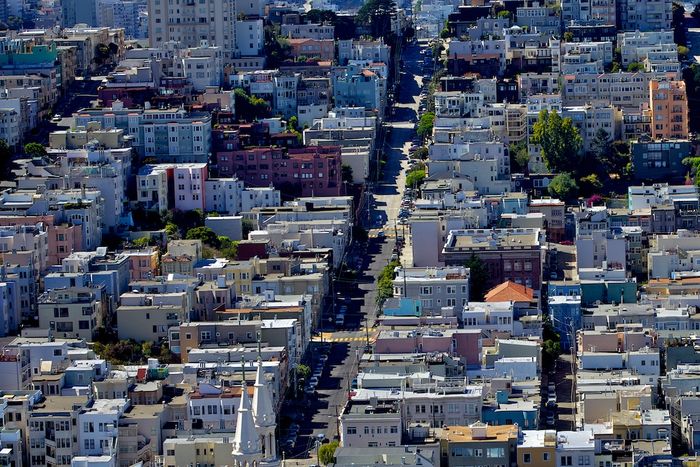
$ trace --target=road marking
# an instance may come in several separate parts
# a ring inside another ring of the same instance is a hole
[[[355,342],[366,342],[368,338],[367,339],[367,335],[354,337],[352,336],[343,336],[335,337],[329,333],[324,333],[320,336],[314,336],[312,339],[313,342],[327,342],[332,343]],[[377,337],[377,333],[375,332],[369,334],[369,342],[372,343],[376,342]]]

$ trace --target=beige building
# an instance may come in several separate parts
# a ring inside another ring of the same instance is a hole
[[[123,148],[125,144],[124,137],[124,130],[112,128],[108,129],[101,129],[97,122],[92,122],[85,128],[80,128],[54,131],[49,134],[49,146],[53,149],[82,149],[89,141],[96,141],[102,146],[109,149]]]
[[[167,332],[170,327],[176,326],[185,319],[186,315],[189,311],[187,293],[182,291],[177,293],[148,294],[134,293],[125,293],[120,296],[121,304],[117,309],[118,333],[120,339],[133,339],[139,342],[149,341],[154,342],[167,338]]]
[[[56,466],[70,466],[72,457],[80,453],[80,448],[76,440],[78,435],[77,424],[77,415],[88,401],[87,397],[77,396],[48,396],[38,405],[34,406],[29,416],[28,447],[29,463],[31,467]]]
[[[162,458],[162,465],[165,467],[176,467],[190,465],[228,465],[232,464],[233,437],[203,437],[199,438],[175,438],[164,440],[163,447],[164,454]]]
[[[176,274],[193,275],[194,266],[202,257],[202,250],[203,248],[201,240],[171,240],[168,244],[168,249],[166,254],[161,257],[161,271],[163,275]]]
[[[55,289],[41,295],[38,300],[39,326],[44,329],[50,329],[55,337],[78,338],[91,341],[96,329],[104,324],[104,320],[107,309],[106,296],[104,286],[94,286],[92,287],[71,287],[63,289]]]

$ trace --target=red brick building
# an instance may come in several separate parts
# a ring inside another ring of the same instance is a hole
[[[261,187],[273,185],[285,195],[296,196],[334,196],[342,194],[341,167],[341,152],[339,146],[316,146],[288,150],[277,147],[260,147],[244,149],[218,154],[217,161],[220,177],[236,176],[245,182],[246,186]]]

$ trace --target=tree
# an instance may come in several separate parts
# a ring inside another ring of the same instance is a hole
[[[627,69],[628,72],[639,72],[644,71],[644,66],[642,63],[638,62],[632,62],[628,64]]]
[[[240,88],[236,88],[234,91],[236,116],[240,120],[253,121],[270,116],[270,106],[266,101],[258,97],[248,95],[244,89]]]
[[[133,240],[131,243],[136,248],[144,248],[148,246],[149,246],[150,240],[149,236],[145,236]]]
[[[24,151],[25,155],[38,158],[46,156],[47,154],[45,147],[41,144],[35,142],[31,142],[24,145]]]
[[[347,182],[348,184],[352,184],[353,182],[353,171],[351,166],[344,164],[341,168],[341,178],[343,182]]]
[[[689,51],[688,47],[682,45],[678,45],[677,48],[678,53],[680,61],[686,60],[688,57]]]
[[[13,153],[5,140],[0,139],[0,179],[5,180],[12,180],[15,178],[13,172],[12,172],[15,168],[13,157]]]
[[[558,198],[564,201],[567,201],[575,198],[578,192],[578,186],[569,173],[562,173],[553,178],[548,187],[548,190],[551,196]]]
[[[396,3],[392,0],[367,0],[358,11],[356,17],[356,23],[368,27],[373,37],[383,37],[386,39],[391,32],[391,28],[392,18],[395,14],[396,10]]]
[[[417,126],[417,135],[422,139],[428,138],[427,137],[432,134],[433,127],[435,118],[435,114],[432,112],[427,112],[421,116]]]
[[[599,192],[603,186],[596,174],[590,174],[583,177],[578,181],[580,186],[582,195],[586,196],[590,196],[594,194]]]
[[[565,42],[573,42],[574,36],[572,32],[568,31],[564,33],[563,38]]]
[[[599,127],[590,143],[591,148],[590,153],[601,166],[603,166],[605,162],[611,159],[613,150],[610,135],[605,129]]]
[[[228,259],[233,260],[237,259],[238,241],[232,241],[229,237],[223,236],[218,236],[219,250],[220,256],[224,257]]]
[[[257,229],[257,225],[256,224],[253,220],[244,218],[242,221],[242,235],[243,239],[248,239],[248,236],[250,232]]]
[[[529,158],[529,153],[527,144],[524,140],[516,143],[511,143],[509,147],[509,152],[511,167],[511,172],[526,172],[528,168]]]
[[[555,111],[542,110],[539,114],[538,118],[533,127],[531,142],[540,146],[542,156],[549,170],[556,172],[573,172],[579,168],[580,158],[579,154],[582,146],[582,139],[577,129],[570,118],[563,118]]]
[[[187,231],[185,238],[188,240],[201,240],[205,244],[215,248],[218,248],[220,244],[219,239],[215,232],[211,228],[207,227],[195,227]]]
[[[424,169],[419,169],[415,170],[412,170],[407,174],[406,179],[406,186],[414,188],[420,188],[426,177],[426,173]]]
[[[335,458],[334,454],[340,443],[336,440],[329,443],[322,445],[319,449],[318,459],[321,464],[326,465],[330,464],[334,462]]]
[[[683,4],[674,2],[672,4],[672,19],[671,26],[674,31],[674,43],[678,44],[685,45],[687,41],[684,23],[685,15],[685,10]]]
[[[382,270],[377,278],[377,295],[376,299],[377,303],[381,303],[385,300],[393,295],[393,289],[394,269],[400,266],[400,262],[395,260],[387,264]]]
[[[490,277],[486,266],[482,259],[473,254],[465,264],[465,267],[469,268],[469,280],[470,284],[469,297],[470,301],[483,301],[485,295],[487,291],[487,285]]]
[[[411,158],[416,159],[423,160],[427,159],[429,155],[429,151],[427,147],[425,146],[421,146],[421,147],[411,154]]]
[[[169,240],[179,238],[180,234],[179,229],[177,225],[173,223],[167,223],[165,227],[165,231],[167,236]]]
[[[510,11],[506,10],[500,10],[496,15],[496,17],[502,19],[512,19],[512,14]]]
[[[310,9],[305,15],[308,22],[313,24],[322,23],[334,24],[337,19],[337,15],[334,11],[330,10]]]
[[[291,46],[286,38],[280,35],[280,29],[278,25],[269,24],[264,27],[264,46],[267,56],[267,61],[266,65],[270,67],[270,69],[278,68],[284,61],[291,58]]]

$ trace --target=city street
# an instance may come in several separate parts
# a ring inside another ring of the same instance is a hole
[[[348,307],[345,323],[341,330],[332,329],[331,309],[324,317],[324,331],[316,338],[332,344],[327,366],[319,382],[315,396],[309,396],[298,421],[300,428],[298,441],[291,458],[304,458],[313,453],[314,445],[320,434],[326,439],[337,438],[337,414],[344,406],[352,380],[357,374],[359,361],[365,346],[375,338],[377,333],[373,328],[377,316],[376,295],[376,280],[384,266],[390,261],[395,242],[395,231],[402,232],[402,227],[396,225],[403,192],[408,164],[408,149],[415,134],[414,121],[417,117],[419,97],[422,84],[420,69],[420,46],[409,45],[403,48],[403,65],[393,115],[388,120],[390,131],[386,140],[386,161],[381,182],[373,187],[373,202],[367,215],[371,224],[368,242],[355,241],[347,255],[347,263],[361,273],[355,280],[340,280],[336,282],[334,292]]]

